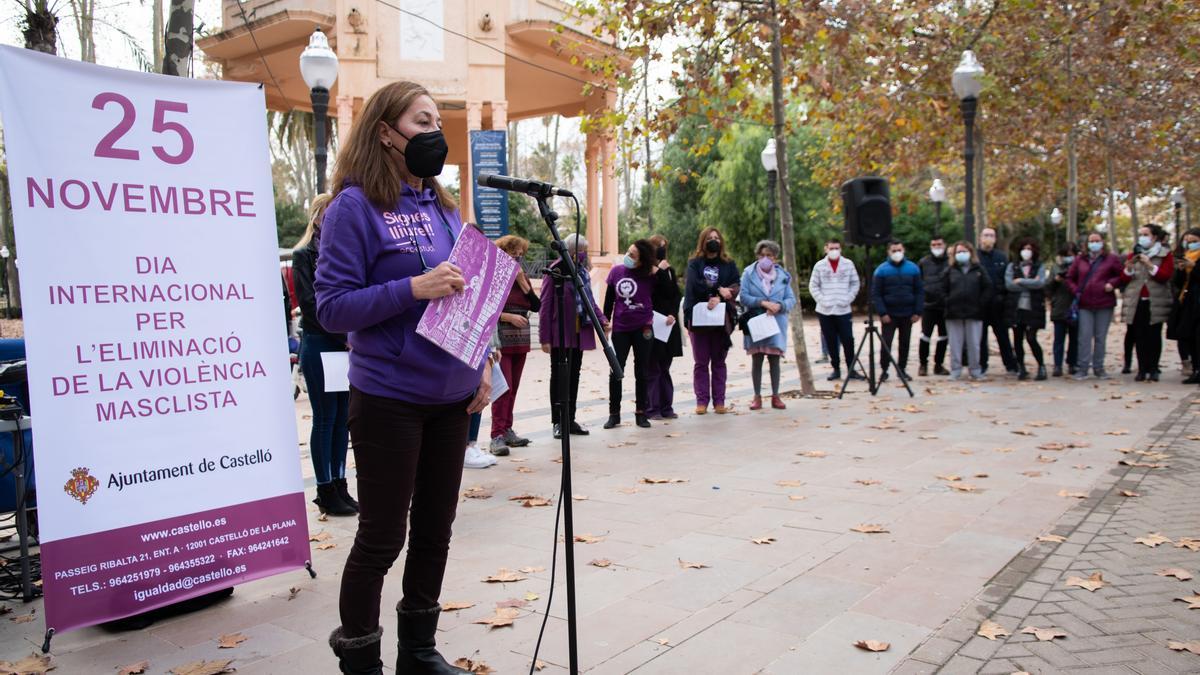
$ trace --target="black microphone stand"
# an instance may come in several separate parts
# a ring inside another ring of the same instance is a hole
[[[561,435],[562,473],[560,501],[563,511],[565,545],[564,552],[567,604],[569,671],[572,675],[579,673],[578,662],[576,600],[575,586],[573,517],[571,477],[570,432],[572,422],[570,401],[571,349],[557,348],[557,358],[552,360],[552,368],[558,383],[557,409]],[[584,293],[579,273],[571,254],[560,237],[556,223],[559,215],[552,210],[547,200],[552,196],[553,186],[546,185],[543,189],[530,195],[537,201],[540,214],[551,232],[553,249],[558,253],[560,264],[548,270],[554,285],[554,298],[560,341],[566,335],[565,308],[565,283],[570,280],[577,294]],[[585,298],[580,304],[588,317],[610,365],[611,374],[620,380],[623,376],[623,372],[610,341],[600,327],[600,322],[593,305]]]

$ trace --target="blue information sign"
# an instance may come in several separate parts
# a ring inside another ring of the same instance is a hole
[[[471,183],[473,191],[473,204],[475,221],[489,238],[497,238],[509,233],[508,192],[493,188],[478,186],[475,179],[481,174],[508,175],[506,130],[482,130],[469,132],[472,169]]]

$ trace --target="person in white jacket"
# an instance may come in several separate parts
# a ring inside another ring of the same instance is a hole
[[[833,371],[827,379],[833,381],[841,379],[839,344],[842,348],[851,378],[859,378],[854,368],[854,341],[852,325],[852,303],[860,290],[860,278],[852,261],[841,257],[841,241],[831,238],[825,245],[826,256],[815,264],[810,277],[809,290],[816,303],[816,310],[823,338],[827,346]]]

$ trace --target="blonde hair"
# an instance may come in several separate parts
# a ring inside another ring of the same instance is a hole
[[[506,235],[494,241],[496,246],[510,255],[517,256],[524,255],[528,250],[531,243],[527,240],[515,235]]]
[[[332,200],[332,195],[328,193],[322,193],[314,197],[308,211],[308,222],[305,231],[299,240],[295,244],[294,248],[306,248],[315,237],[319,240],[319,232],[324,213],[327,207]]]
[[[348,183],[357,183],[375,207],[390,208],[397,204],[402,193],[404,178],[395,160],[390,157],[378,136],[378,123],[383,122],[391,127],[421,95],[433,98],[424,87],[414,82],[402,81],[387,84],[371,95],[351,129],[346,140],[339,150],[332,182],[334,197],[346,188]],[[451,210],[458,209],[456,199],[433,177],[421,179],[423,186],[434,190],[442,207]]]

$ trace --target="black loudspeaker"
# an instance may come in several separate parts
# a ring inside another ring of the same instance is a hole
[[[842,184],[841,191],[843,201],[845,238],[851,245],[874,245],[886,243],[892,237],[892,216],[887,179],[879,177],[859,177]]]

